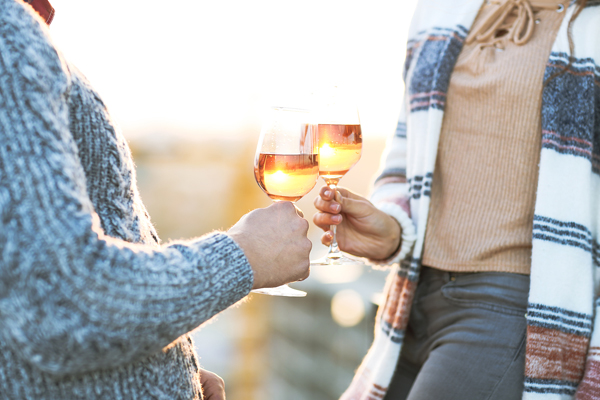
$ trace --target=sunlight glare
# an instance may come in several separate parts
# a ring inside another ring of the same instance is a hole
[[[331,303],[331,311],[334,321],[339,325],[343,327],[351,327],[356,325],[361,322],[365,315],[365,307],[364,302],[359,293],[351,289],[346,289],[338,292],[333,296]]]
[[[326,143],[320,148],[319,153],[320,157],[326,157],[324,158],[331,157],[335,154],[335,149],[331,148],[328,143]]]
[[[280,170],[278,170],[278,171],[271,175],[271,177],[272,183],[277,184],[281,184],[286,182],[289,176]]]
[[[358,99],[364,134],[368,136],[393,134],[403,90],[402,71],[408,27],[416,0],[362,2],[353,0],[308,0],[298,3],[275,0],[225,0],[214,2],[183,0],[176,3],[148,0],[143,3],[118,0],[51,0],[57,13],[50,31],[59,48],[88,78],[108,105],[113,118],[128,135],[173,132],[214,137],[258,136],[260,129],[260,109],[286,99],[291,103],[307,92],[338,79],[347,81]]]

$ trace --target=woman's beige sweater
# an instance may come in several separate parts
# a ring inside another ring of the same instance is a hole
[[[500,5],[493,2],[484,4],[474,23],[473,28],[460,54],[451,76],[431,193],[431,204],[424,247],[423,264],[440,269],[455,271],[498,271],[528,274],[530,270],[533,216],[541,141],[541,111],[543,76],[553,43],[565,13],[560,11],[557,0],[537,0],[544,9],[534,6],[533,34],[526,43],[518,45],[506,35],[516,21],[515,13],[509,16],[502,27],[486,40],[477,39],[475,33],[484,31],[479,28]]]

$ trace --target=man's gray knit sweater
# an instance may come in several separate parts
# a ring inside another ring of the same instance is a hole
[[[18,0],[0,0],[0,399],[200,399],[199,367],[189,332],[214,315],[247,295],[253,283],[253,274],[244,253],[227,234],[216,233],[194,240],[161,247],[136,189],[134,168],[126,142],[116,129],[102,101],[82,75],[64,60],[52,43],[46,28],[29,6]]]

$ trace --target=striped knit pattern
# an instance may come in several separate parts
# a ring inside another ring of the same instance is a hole
[[[525,386],[523,398],[527,400],[558,399],[600,400],[600,321],[593,316],[600,312],[598,260],[598,229],[600,225],[600,177],[597,166],[600,135],[600,11],[599,1],[592,1],[578,18],[573,30],[576,60],[570,72],[553,80],[544,88],[542,110],[542,145],[533,230],[531,285],[529,299]],[[375,339],[350,386],[341,398],[345,400],[377,400],[385,395],[399,355],[418,278],[429,204],[427,178],[433,178],[447,88],[451,72],[480,4],[455,0],[444,2],[444,9],[452,12],[434,12],[439,5],[431,0],[420,0],[409,33],[410,38],[404,74],[407,88],[397,130],[389,141],[372,197],[373,203],[394,202],[410,216],[416,228],[417,238],[413,251],[391,270],[385,289],[385,300],[376,317]],[[568,9],[552,49],[545,74],[546,79],[568,62],[567,24],[575,8],[572,4]]]
[[[113,123],[103,102],[82,75],[62,57],[51,41],[43,21],[22,1],[0,0],[0,399],[28,400],[85,399],[201,399],[198,359],[188,332],[246,295],[252,286],[252,271],[242,250],[224,233],[214,233],[200,239],[161,246],[137,191],[133,162],[125,140]]]

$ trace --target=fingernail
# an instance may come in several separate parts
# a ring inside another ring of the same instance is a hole
[[[331,195],[331,191],[328,190],[324,192],[324,196],[329,197]]]
[[[337,222],[341,222],[342,218],[340,215],[336,215],[332,217],[332,221]]]
[[[339,204],[332,204],[331,206],[331,210],[335,212],[337,212],[341,209],[341,205]]]

